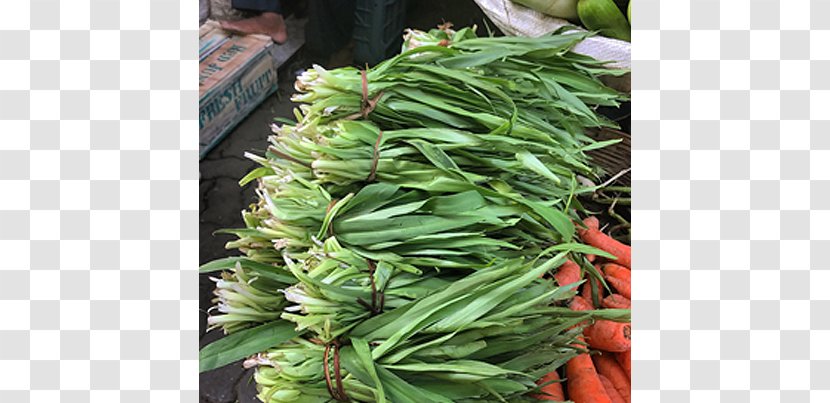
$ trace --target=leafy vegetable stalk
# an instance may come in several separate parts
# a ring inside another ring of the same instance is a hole
[[[253,278],[238,264],[231,272],[223,272],[219,278],[212,278],[216,285],[214,293],[216,297],[213,301],[216,305],[212,308],[223,314],[208,316],[208,324],[210,328],[223,327],[228,334],[256,323],[262,323],[274,320],[278,318],[285,302],[281,295],[276,291],[281,284],[276,284],[265,279],[257,279],[252,283]]]

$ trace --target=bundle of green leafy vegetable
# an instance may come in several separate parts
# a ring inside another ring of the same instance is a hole
[[[583,264],[582,253],[604,253],[572,241],[581,206],[577,196],[595,191],[580,180],[601,175],[585,152],[611,143],[596,143],[584,133],[591,128],[616,125],[595,112],[597,106],[615,106],[624,96],[603,85],[598,77],[619,72],[602,68],[603,63],[569,52],[587,34],[560,32],[541,38],[476,38],[471,29],[409,32],[403,53],[365,72],[349,68],[327,71],[317,66],[298,79],[296,122],[276,124],[265,156],[247,155],[261,165],[239,183],[257,182],[258,201],[242,214],[247,228],[226,230],[239,238],[227,244],[244,254],[203,265],[202,272],[226,271],[217,281],[217,306],[209,324],[234,334],[202,349],[201,370],[210,369],[256,353],[246,364],[259,366],[256,378],[264,402],[325,401],[334,397],[321,362],[332,345],[343,345],[340,359],[345,393],[356,401],[412,401],[419,396],[432,396],[439,401],[491,401],[518,397],[536,388],[533,380],[564,363],[577,349],[571,345],[580,330],[572,326],[601,314],[624,321],[627,312],[575,313],[555,305],[573,293],[539,277],[569,258]],[[598,278],[592,265],[584,264],[585,271]]]
[[[593,315],[552,305],[574,295],[575,285],[559,288],[550,281],[538,278],[544,273],[555,268],[565,260],[566,252],[543,262],[526,262],[522,259],[507,260],[462,278],[423,297],[361,322],[340,339],[339,357],[345,393],[351,400],[366,402],[388,401],[405,402],[502,401],[520,396],[537,388],[535,380],[561,365],[580,351],[574,344],[579,333],[578,324]],[[321,343],[299,338],[269,350],[252,360],[258,367],[256,378],[264,402],[304,402],[325,401],[329,396],[325,375],[325,346]],[[604,319],[626,320],[628,311],[607,310],[601,313]]]

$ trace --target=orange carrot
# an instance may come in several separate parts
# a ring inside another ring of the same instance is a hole
[[[598,320],[593,324],[585,328],[583,333],[589,345],[593,348],[611,352],[621,352],[630,350],[631,346],[631,328],[630,323],[615,322],[607,320]],[[590,303],[580,296],[575,296],[571,302],[570,307],[572,310],[579,311],[592,310]]]
[[[582,221],[586,226],[588,229],[599,230],[599,221],[595,216],[591,216]]]
[[[553,275],[557,282],[560,286],[564,286],[579,281],[581,277],[581,271],[580,266],[570,260],[566,260],[564,264],[558,268],[557,272]]]
[[[600,381],[601,381],[606,392],[610,398],[613,403],[631,403],[626,401],[614,387],[614,386],[609,379],[601,374],[599,374]]]
[[[552,382],[540,388],[542,393],[533,395],[533,397],[539,400],[565,401],[564,393],[563,390],[557,370],[555,370],[546,375],[538,381],[536,383],[540,385],[550,382]]]
[[[631,309],[631,301],[621,295],[617,294],[612,294],[602,299],[602,307],[610,309]]]
[[[623,352],[619,352],[614,354],[617,361],[623,369],[630,380],[631,378],[631,351],[630,350]]]
[[[593,308],[589,301],[585,298],[581,296],[575,296],[569,305],[570,309],[577,311],[582,311],[593,310]]]
[[[599,374],[607,378],[626,403],[631,403],[631,387],[630,380],[624,370],[612,356],[608,354],[604,354],[602,355],[596,355],[592,357],[596,369]]]
[[[605,351],[612,352],[621,352],[630,350],[631,346],[631,325],[628,323],[615,322],[606,320],[600,320],[584,330],[584,334],[588,341],[591,347]]]
[[[566,365],[567,377],[567,383],[569,399],[576,403],[613,403],[611,399],[608,395],[598,375],[589,354],[581,354],[568,361]]]
[[[576,311],[585,311],[594,309],[590,302],[578,295],[571,300],[569,307],[570,309]],[[573,326],[569,329],[575,328],[583,324],[587,324],[587,322],[581,322],[581,323]],[[584,341],[584,337],[580,336],[580,340]]]
[[[631,270],[615,263],[608,263],[603,266],[602,271],[607,282],[621,295],[631,300]]]
[[[578,228],[579,236],[584,242],[608,253],[618,258],[615,262],[626,267],[631,268],[631,247],[620,242],[603,233],[598,229],[599,223],[595,216],[587,218],[583,221],[588,228]]]
[[[591,290],[590,280],[583,284],[581,288],[578,296],[581,296],[589,306],[591,310],[595,308],[593,305],[593,300]]]
[[[594,254],[586,254],[585,256],[588,261],[592,263],[596,260],[596,255]]]

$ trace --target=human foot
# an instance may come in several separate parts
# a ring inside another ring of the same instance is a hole
[[[275,43],[282,44],[287,41],[287,33],[285,23],[282,15],[271,12],[265,12],[258,16],[242,20],[234,21],[221,21],[220,25],[223,29],[234,32],[245,34],[262,34],[270,36]]]

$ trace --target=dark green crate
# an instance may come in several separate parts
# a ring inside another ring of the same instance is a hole
[[[367,64],[374,65],[387,58],[391,57],[400,52],[405,21],[407,0],[358,0],[356,4],[353,36],[355,41],[354,60],[359,65]]]

